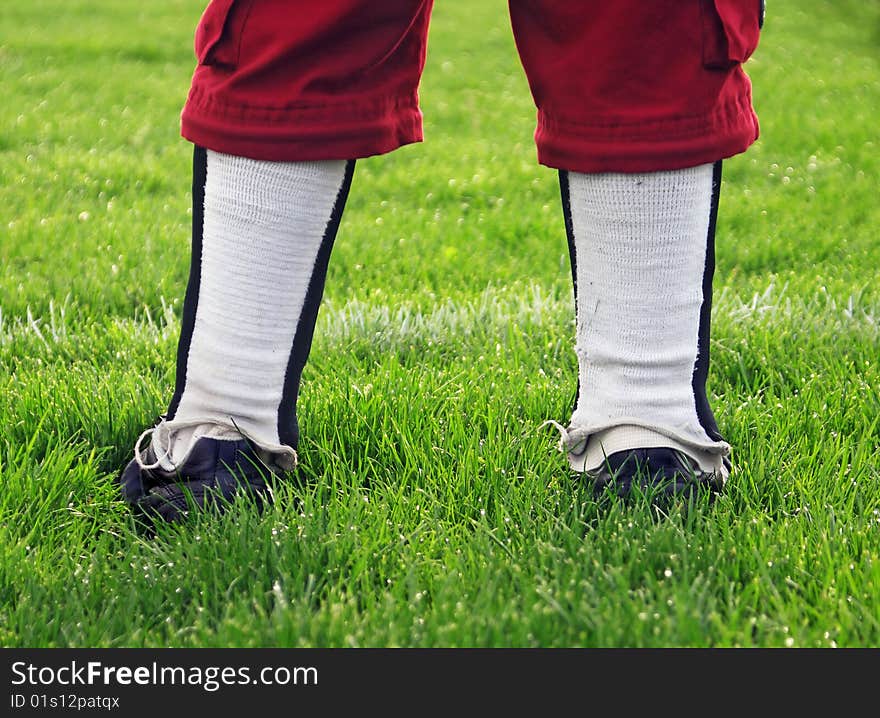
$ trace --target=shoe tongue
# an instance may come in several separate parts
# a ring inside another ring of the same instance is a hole
[[[192,471],[192,465],[210,461],[212,466],[216,459],[215,440],[223,439],[232,444],[241,438],[239,434],[233,433],[230,429],[214,424],[203,423],[194,425],[174,427],[165,427],[165,431],[154,431],[152,447],[159,459],[160,468],[170,472],[179,471],[186,465],[188,471]],[[203,446],[198,451],[198,456],[194,457],[197,446]],[[213,447],[206,450],[206,446]]]
[[[219,440],[207,437],[198,437],[191,444],[188,454],[183,462],[178,465],[178,470],[190,476],[206,477],[213,476],[218,465],[224,460],[227,464],[232,462],[234,452],[224,451],[225,445],[232,445],[236,442]]]

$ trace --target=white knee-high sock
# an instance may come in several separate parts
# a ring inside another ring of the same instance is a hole
[[[577,450],[577,470],[591,470],[601,465],[607,455],[625,449],[665,446],[681,449],[697,460],[704,470],[722,470],[722,457],[729,453],[729,445],[721,439],[705,398],[705,364],[699,373],[697,360],[708,361],[708,324],[701,338],[701,319],[708,323],[704,292],[711,291],[711,273],[714,269],[713,236],[721,163],[704,165],[675,171],[633,174],[583,174],[571,172],[561,174],[575,281],[577,328],[576,349],[579,367],[579,392],[568,430],[587,439],[586,451]]]
[[[309,349],[330,249],[348,189],[354,162],[336,161],[306,162],[265,162],[207,151],[200,247],[194,246],[194,263],[187,294],[190,326],[185,315],[178,354],[177,388],[171,407],[153,434],[152,446],[163,468],[170,469],[184,461],[196,439],[202,436],[231,440],[246,437],[288,469],[296,463],[295,403],[300,373]]]

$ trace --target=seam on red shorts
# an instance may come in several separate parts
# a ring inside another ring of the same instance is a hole
[[[193,88],[189,95],[184,112],[196,115],[205,115],[216,119],[220,117],[235,121],[244,121],[250,124],[269,124],[276,125],[280,122],[310,120],[318,122],[332,120],[335,125],[341,116],[355,120],[370,119],[392,115],[398,112],[405,112],[418,107],[418,94],[409,88],[380,97],[359,98],[341,103],[316,104],[312,103],[292,103],[282,106],[261,106],[244,103],[230,103],[222,101],[213,95],[202,92],[199,88]]]
[[[754,115],[750,96],[739,96],[724,104],[714,107],[711,111],[671,117],[633,121],[621,116],[610,116],[591,118],[573,118],[550,114],[548,110],[538,110],[538,124],[543,131],[554,136],[564,137],[568,135],[600,141],[629,141],[638,142],[652,140],[662,142],[667,140],[699,137],[718,133],[723,134],[740,130],[746,118],[750,124]]]

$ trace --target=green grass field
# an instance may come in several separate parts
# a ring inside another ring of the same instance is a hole
[[[570,275],[556,172],[535,163],[534,111],[509,28],[505,1],[437,0],[422,91],[426,142],[360,162],[336,246],[299,406],[305,486],[284,488],[277,505],[260,517],[247,505],[143,537],[115,495],[113,480],[141,430],[166,408],[173,386],[175,348],[189,259],[191,146],[179,137],[179,115],[193,67],[192,34],[203,5],[199,0],[157,0],[147,3],[34,0],[5,6],[0,21],[0,396],[0,645],[11,647],[200,646],[728,646],[863,647],[880,645],[880,262],[878,183],[880,172],[880,5],[852,0],[771,0],[760,49],[749,63],[763,136],[747,153],[726,161],[718,231],[710,397],[738,468],[719,500],[657,511],[644,501],[598,503],[570,478],[546,419],[567,420],[577,380]]]

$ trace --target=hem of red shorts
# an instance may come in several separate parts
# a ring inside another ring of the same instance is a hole
[[[748,94],[707,114],[650,121],[629,122],[621,118],[592,118],[588,121],[576,121],[554,117],[546,112],[538,111],[538,124],[535,135],[539,163],[555,169],[586,173],[617,172],[629,173],[676,170],[713,162],[744,152],[759,136],[758,119]]]
[[[364,158],[388,153],[401,146],[423,141],[423,119],[415,93],[348,104],[278,108],[257,107],[225,104],[194,89],[190,94],[181,114],[181,135],[194,144],[217,152],[267,161],[308,161]]]

